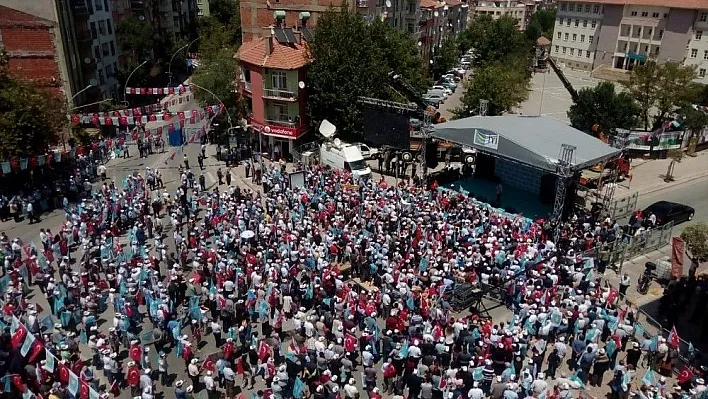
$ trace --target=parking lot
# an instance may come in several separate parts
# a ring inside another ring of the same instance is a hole
[[[520,114],[527,115],[541,115],[550,117],[565,122],[569,122],[567,115],[568,110],[572,104],[572,100],[570,95],[557,76],[551,69],[546,73],[535,73],[532,77],[530,85],[529,99],[520,106],[517,110]],[[600,81],[590,77],[588,73],[565,70],[566,77],[574,88],[578,91],[585,87],[595,87]]]

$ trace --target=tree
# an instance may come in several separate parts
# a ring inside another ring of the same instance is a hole
[[[578,100],[572,104],[567,114],[573,127],[588,133],[595,131],[609,133],[613,132],[618,128],[632,129],[636,124],[640,109],[634,102],[630,94],[626,92],[616,92],[614,83],[602,82],[596,86],[581,89],[578,94]]]
[[[208,27],[208,29],[213,31],[214,27],[219,26],[223,37],[220,43],[224,43],[230,46],[240,46],[242,40],[241,29],[241,24],[239,8],[240,0],[209,0],[210,15],[199,17],[198,22],[198,35],[203,38],[205,33],[204,28]],[[199,44],[200,52],[202,45],[207,46],[211,43],[205,40],[200,40]]]
[[[454,37],[450,37],[443,42],[442,46],[438,48],[434,54],[433,61],[431,68],[431,73],[433,78],[436,79],[440,77],[458,64],[460,55],[457,44]]]
[[[139,60],[149,59],[153,51],[159,43],[160,39],[158,33],[153,24],[147,21],[142,21],[133,17],[128,17],[120,21],[116,27],[116,38],[119,45],[123,51],[130,51],[134,53]]]
[[[528,98],[529,86],[529,80],[526,70],[518,65],[497,63],[478,69],[471,83],[465,85],[463,96],[461,100],[462,105],[453,111],[455,118],[462,118],[478,114],[479,101],[485,99],[489,101],[487,115],[501,115],[508,112]]]
[[[691,105],[683,107],[681,114],[683,121],[683,127],[689,134],[689,142],[687,154],[692,156],[694,155],[697,142],[696,137],[708,124],[708,114],[701,110],[695,108]]]
[[[504,62],[511,59],[518,61],[520,56],[527,56],[531,49],[531,43],[527,41],[523,33],[518,30],[517,24],[517,20],[507,15],[493,21],[490,16],[482,16],[474,19],[467,32],[462,37],[465,46],[470,46],[467,48],[474,48],[476,53],[475,65],[486,65],[496,62]]]
[[[13,78],[9,73],[7,66],[9,58],[6,53],[0,53],[0,159],[6,160],[12,158],[25,158],[46,152],[50,146],[57,143],[58,135],[66,126],[65,107],[63,103],[56,95],[37,89],[32,83]]]
[[[630,94],[635,100],[640,110],[641,117],[645,130],[649,129],[649,112],[656,102],[657,80],[659,65],[653,61],[649,61],[642,65],[636,65],[632,70],[629,81],[626,86]]]
[[[697,224],[690,225],[685,228],[680,237],[685,241],[687,253],[695,265],[700,260],[708,258],[708,225],[701,223],[695,223]]]
[[[378,20],[367,23],[361,15],[343,7],[339,10],[329,9],[318,18],[313,40],[308,43],[308,56],[311,61],[307,71],[308,101],[308,112],[312,122],[315,126],[325,119],[336,125],[343,139],[360,139],[362,124],[361,106],[358,101],[361,96],[398,101],[411,101],[400,97],[407,95],[391,89],[390,73],[398,74],[416,89],[423,89],[428,82],[423,77],[423,68],[416,43],[407,35]]]
[[[201,106],[214,105],[222,101],[231,118],[231,122],[235,123],[246,115],[242,99],[236,93],[236,87],[238,83],[238,77],[237,72],[239,68],[232,49],[225,48],[208,58],[202,60],[202,65],[196,69],[192,77],[192,82],[199,86],[195,93],[195,97]],[[199,89],[201,86],[207,90]]]
[[[538,10],[532,15],[529,23],[526,28],[526,35],[527,39],[534,42],[542,35],[552,40],[556,19],[556,8],[550,8],[548,9],[542,9]]]

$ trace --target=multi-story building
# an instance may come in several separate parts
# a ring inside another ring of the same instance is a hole
[[[571,0],[558,3],[557,17],[551,49],[552,58],[568,67],[591,71],[602,70],[631,70],[634,66],[652,58],[658,62],[679,62],[697,67],[698,79],[701,83],[708,83],[708,37],[702,33],[708,30],[708,3],[679,0],[664,5],[648,0],[607,0],[588,2]]]
[[[18,76],[37,82],[41,86],[53,87],[65,97],[70,104],[81,104],[111,97],[117,93],[117,81],[114,76],[117,69],[116,45],[110,4],[109,0],[69,0],[65,1],[43,0],[4,0],[2,8],[2,26],[0,30],[0,46],[10,53],[10,70]]]
[[[264,28],[260,37],[245,43],[240,47],[236,56],[239,62],[241,73],[239,92],[245,99],[249,123],[255,136],[259,141],[258,147],[282,154],[287,154],[300,144],[301,140],[310,128],[306,110],[306,69],[308,61],[304,32],[282,27],[285,16],[281,14],[280,24],[273,27]]]
[[[210,16],[209,0],[196,0],[197,11],[197,15],[200,16]]]
[[[531,16],[535,11],[537,7],[537,1],[505,0],[500,1],[488,0],[477,0],[470,3],[469,15],[473,18],[486,15],[493,19],[497,19],[503,16],[511,17],[517,20],[519,29],[524,30],[530,21]]]
[[[336,9],[344,3],[351,4],[352,9],[359,4],[365,4],[368,8],[369,4],[375,4],[375,0],[358,0],[348,3],[344,0],[241,0],[240,5],[242,40],[246,43],[261,36],[263,27],[271,26],[273,22],[274,12],[284,19],[283,25],[287,27],[297,27],[305,20],[308,26],[315,26],[318,16],[332,7]]]
[[[188,38],[194,29],[198,12],[196,0],[156,0],[159,18],[157,18],[158,28],[162,37],[174,40],[181,38],[185,39]]]
[[[420,52],[425,64],[429,65],[433,59],[436,51],[448,37],[454,37],[467,27],[468,15],[468,5],[457,0],[447,0],[443,1],[427,0],[421,0],[419,6],[421,10],[421,15],[419,19],[419,40]]]

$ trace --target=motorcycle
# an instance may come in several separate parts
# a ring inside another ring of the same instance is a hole
[[[638,292],[643,295],[647,293],[653,277],[653,272],[656,268],[656,264],[652,262],[647,262],[645,265],[645,270],[639,278],[637,288]]]

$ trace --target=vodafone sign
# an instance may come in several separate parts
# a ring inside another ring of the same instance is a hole
[[[285,138],[290,139],[296,139],[301,132],[302,128],[299,130],[295,128],[286,127],[282,126],[277,126],[260,123],[252,119],[250,122],[254,130],[258,131],[262,134],[270,136]]]

